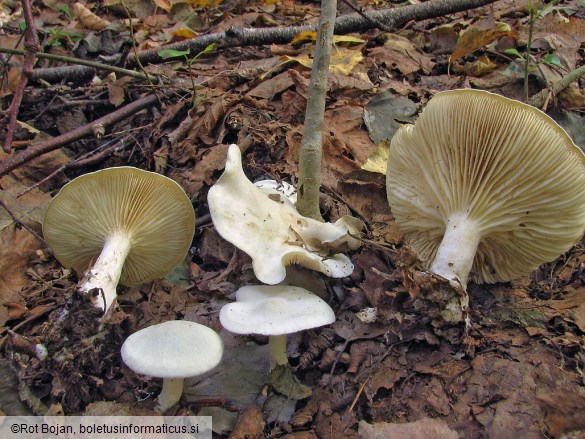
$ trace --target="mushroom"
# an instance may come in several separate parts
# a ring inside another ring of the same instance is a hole
[[[465,292],[468,280],[490,283],[506,281],[529,272],[542,263],[552,260],[578,242],[585,230],[585,156],[563,129],[544,113],[526,104],[484,91],[466,89],[437,93],[429,102],[414,125],[403,125],[391,140],[386,180],[388,200],[397,223],[406,240],[415,250],[426,267]]]
[[[293,286],[248,285],[241,288],[236,292],[236,302],[225,305],[220,311],[220,321],[223,327],[231,332],[239,334],[257,334],[269,336],[269,350],[272,369],[280,365],[288,365],[288,358],[286,347],[286,336],[293,333],[330,324],[335,321],[335,315],[330,306],[316,295],[305,289]]]
[[[181,320],[175,320],[153,325],[136,332],[128,337],[123,344],[121,350],[121,355],[125,364],[136,373],[163,379],[162,389],[157,399],[156,410],[160,412],[165,411],[179,401],[183,391],[184,379],[200,375],[214,368],[220,363],[223,353],[223,345],[220,337],[215,331],[203,325],[193,322]]]
[[[43,218],[43,235],[60,263],[79,272],[84,272],[95,261],[92,268],[87,271],[78,288],[81,294],[90,296],[91,300],[106,313],[116,297],[116,287],[119,282],[124,285],[132,285],[157,279],[169,273],[186,255],[193,238],[195,223],[195,212],[189,199],[178,184],[165,176],[131,167],[116,167],[102,170],[80,176],[65,185],[49,204]],[[95,292],[101,292],[103,296],[97,298]]]
[[[242,168],[241,153],[237,145],[231,144],[228,150],[225,171],[208,193],[208,203],[212,219],[217,232],[225,239],[248,254],[253,260],[253,267],[256,277],[262,282],[268,284],[276,284],[284,280],[286,273],[285,265],[298,264],[336,278],[348,276],[353,270],[353,265],[347,256],[339,252],[358,248],[361,242],[349,234],[358,235],[362,225],[360,221],[350,217],[342,217],[334,224],[320,222],[300,215],[295,209],[293,205],[274,192],[268,193],[256,186],[246,178]]]

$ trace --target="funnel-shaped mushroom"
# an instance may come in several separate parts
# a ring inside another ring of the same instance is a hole
[[[392,139],[388,160],[387,179],[387,195],[394,216],[407,241],[431,271],[465,287],[468,279],[490,283],[509,280],[535,269],[539,264],[552,260],[578,242],[585,230],[585,156],[563,129],[544,113],[528,105],[487,92],[475,90],[455,90],[436,94],[429,102],[414,125],[403,125]]]
[[[193,206],[183,190],[177,183],[165,176],[131,167],[119,167],[106,169],[78,177],[65,185],[49,204],[43,219],[43,234],[60,263],[81,273],[89,268],[79,286],[79,290],[83,295],[95,289],[101,289],[103,296],[98,295],[95,304],[106,312],[116,297],[116,287],[119,282],[125,285],[132,285],[157,279],[169,273],[186,255],[192,241],[195,224],[195,216]]]
[[[137,373],[158,378],[163,378],[163,386],[158,398],[156,409],[162,413],[180,400],[183,389],[184,379],[200,375],[214,368],[220,363],[223,353],[223,344],[218,334],[211,329],[203,325],[188,321],[177,320],[165,322],[145,328],[129,336],[121,347],[121,355],[124,362],[128,367]]]
[[[309,291],[299,287],[291,286],[250,285],[240,288],[236,293],[236,302],[225,305],[220,312],[220,321],[223,327],[229,331],[239,334],[257,334],[269,336],[269,349],[272,368],[281,365],[289,364],[286,349],[286,335],[305,330],[326,325],[335,322],[335,314],[329,305],[317,296]]]
[[[286,274],[285,265],[298,264],[336,278],[350,275],[354,267],[347,256],[338,252],[359,248],[360,241],[352,237],[347,233],[358,234],[360,229],[359,220],[349,217],[342,218],[334,224],[320,222],[300,215],[291,204],[283,201],[279,197],[265,192],[247,179],[242,169],[241,154],[238,146],[234,144],[229,147],[224,173],[208,192],[208,204],[215,228],[222,237],[248,254],[253,260],[253,266],[256,277],[262,282],[269,284],[275,284],[284,280]]]

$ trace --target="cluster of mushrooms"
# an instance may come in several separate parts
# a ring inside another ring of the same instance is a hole
[[[408,244],[412,246],[428,269],[462,292],[461,308],[467,308],[467,280],[492,283],[510,280],[552,260],[579,241],[585,229],[585,156],[563,129],[544,113],[523,103],[479,90],[454,90],[435,94],[414,124],[401,127],[391,141],[387,174],[387,196],[394,216]],[[208,193],[208,206],[218,234],[252,257],[254,274],[263,285],[245,285],[236,292],[236,301],[221,308],[219,321],[226,330],[240,334],[260,334],[268,336],[271,368],[288,364],[286,334],[330,324],[335,321],[335,313],[323,299],[303,288],[287,284],[286,267],[294,263],[336,278],[350,275],[354,267],[344,252],[359,248],[360,222],[347,216],[334,223],[323,223],[300,215],[295,209],[294,190],[271,181],[254,184],[245,177],[238,145],[229,146],[225,171]],[[117,284],[133,285],[163,277],[185,258],[193,238],[195,223],[194,207],[182,188],[168,177],[130,167],[118,167],[83,175],[65,185],[48,206],[43,223],[43,232],[57,259],[65,266],[85,274],[77,289],[106,314],[115,300]],[[185,378],[202,374],[220,364],[224,346],[216,331],[190,321],[171,321],[147,327],[129,336],[122,346],[122,361],[137,373],[163,378],[163,387],[157,401],[157,409],[163,413],[180,399]]]

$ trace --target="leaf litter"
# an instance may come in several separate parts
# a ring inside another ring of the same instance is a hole
[[[505,50],[512,48],[524,56],[528,18],[525,5],[501,0],[490,8],[412,23],[392,33],[374,30],[341,41],[335,56],[344,68],[330,72],[324,143],[322,210],[331,222],[348,213],[363,219],[367,227],[362,248],[350,255],[356,268],[350,277],[340,280],[313,278],[338,315],[333,325],[290,337],[289,354],[297,379],[313,391],[297,400],[283,398],[271,387],[266,388],[265,337],[235,337],[222,331],[229,352],[222,367],[187,384],[188,391],[174,413],[213,414],[217,434],[238,437],[421,437],[561,437],[585,430],[585,390],[582,371],[585,366],[585,242],[521,279],[502,284],[469,286],[472,326],[467,333],[461,325],[445,322],[441,315],[442,289],[423,270],[397,230],[385,198],[383,174],[361,170],[369,159],[378,172],[383,172],[385,149],[396,125],[410,121],[435,91],[472,85],[515,97],[522,96],[522,74],[509,75],[516,62]],[[126,336],[140,328],[172,319],[189,319],[221,331],[217,313],[239,286],[255,282],[250,258],[220,238],[209,220],[206,193],[222,172],[228,143],[241,145],[246,175],[252,180],[267,178],[295,182],[313,38],[301,38],[293,45],[280,44],[251,48],[223,48],[206,52],[190,63],[175,58],[162,65],[146,67],[150,73],[165,74],[175,86],[173,98],[109,127],[105,136],[84,139],[21,167],[1,179],[2,195],[21,220],[39,231],[39,215],[31,206],[42,206],[68,179],[104,167],[130,165],[166,173],[183,186],[197,209],[198,225],[191,253],[181,268],[166,280],[119,290],[119,307],[98,332],[94,309],[77,300],[74,291],[79,275],[63,269],[41,243],[2,212],[0,257],[4,327],[34,343],[45,343],[50,355],[43,361],[25,352],[6,334],[3,339],[3,391],[0,406],[3,413],[151,414],[161,381],[133,374],[120,360],[119,349]],[[236,5],[227,11],[220,2],[133,2],[120,10],[113,0],[102,15],[94,2],[85,3],[89,18],[73,18],[83,29],[81,42],[74,42],[75,30],[62,9],[42,4],[44,29],[54,30],[42,43],[44,50],[92,57],[112,51],[111,41],[134,40],[139,49],[154,48],[219,27],[289,25],[318,18],[317,6],[286,1]],[[30,85],[30,97],[21,107],[19,119],[39,131],[17,129],[16,139],[22,147],[95,119],[147,92],[138,80],[113,81],[102,75],[90,84]],[[530,90],[539,91],[543,81],[562,76],[578,65],[584,18],[578,2],[561,2],[536,22],[533,54],[541,68],[530,72]],[[584,84],[576,82],[555,104],[569,130],[578,132]],[[126,25],[129,11],[134,28],[92,28],[102,20]],[[374,321],[364,323],[357,314],[368,307],[376,310]],[[12,91],[13,80],[2,90],[3,104]],[[560,67],[546,61],[557,55]],[[91,154],[106,146],[107,155]]]

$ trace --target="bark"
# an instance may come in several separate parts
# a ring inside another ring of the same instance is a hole
[[[322,149],[322,135],[326,100],[327,84],[333,32],[337,7],[337,0],[322,0],[316,43],[307,103],[305,114],[303,138],[299,155],[299,186],[297,208],[300,214],[319,221],[323,221],[320,213],[319,202],[321,175]]]

